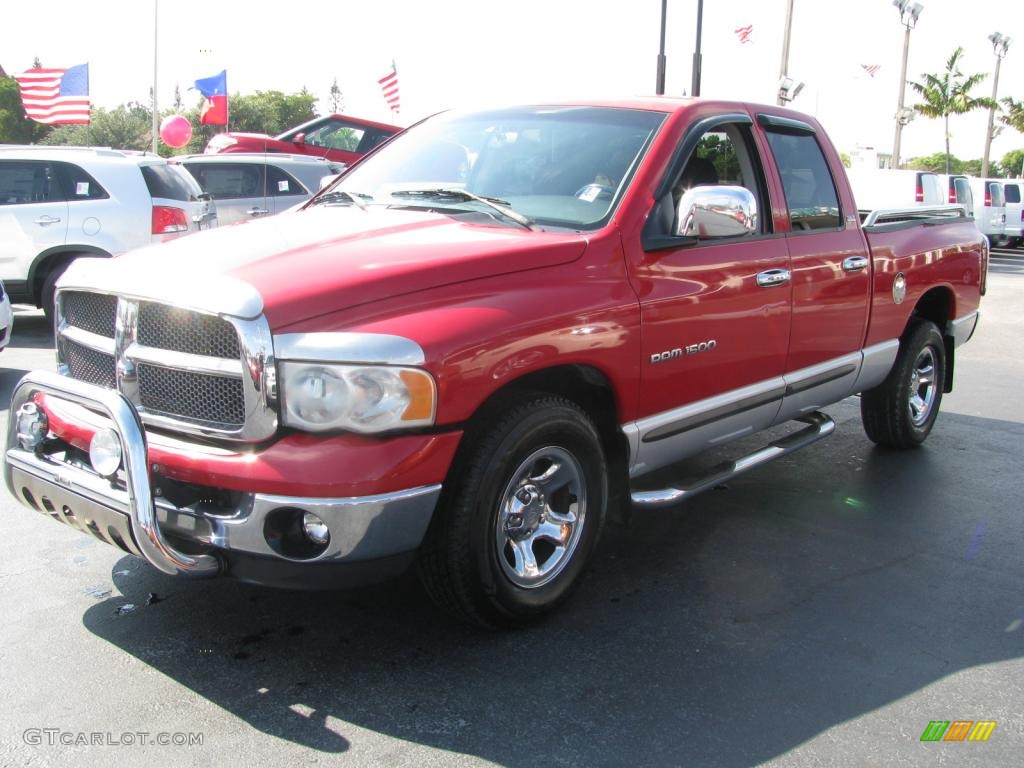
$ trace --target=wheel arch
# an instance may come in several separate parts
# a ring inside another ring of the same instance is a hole
[[[629,508],[628,475],[629,445],[620,427],[620,407],[611,381],[605,373],[593,366],[582,364],[562,364],[527,373],[505,384],[490,395],[475,411],[470,421],[470,428],[485,421],[494,413],[525,393],[543,393],[561,396],[579,406],[594,423],[600,436],[607,463],[609,482],[609,517],[623,521]]]
[[[96,246],[63,244],[46,250],[37,255],[30,266],[27,282],[27,291],[37,306],[41,306],[42,298],[42,288],[47,276],[51,272],[55,265],[66,264],[81,256],[90,256],[106,258],[111,258],[112,254]]]
[[[954,292],[947,286],[938,286],[930,289],[923,294],[915,306],[910,319],[911,323],[917,319],[927,320],[935,324],[943,336],[944,342],[946,362],[943,386],[943,392],[947,393],[952,391],[955,352],[955,344],[952,336],[949,332],[949,323],[956,317],[956,298]]]

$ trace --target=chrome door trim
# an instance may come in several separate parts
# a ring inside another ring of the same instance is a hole
[[[850,273],[858,272],[866,268],[869,262],[866,256],[852,256],[844,259],[842,263],[843,270]]]
[[[756,279],[758,287],[771,287],[783,285],[789,283],[791,278],[791,273],[789,269],[779,268],[764,271],[757,274]]]

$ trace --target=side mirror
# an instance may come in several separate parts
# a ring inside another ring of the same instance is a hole
[[[702,239],[733,237],[753,234],[758,231],[758,216],[756,199],[747,188],[736,186],[697,186],[686,191],[679,202],[675,235]]]
[[[305,144],[305,138],[306,138],[304,133],[300,132],[293,137],[293,142],[297,144]]]

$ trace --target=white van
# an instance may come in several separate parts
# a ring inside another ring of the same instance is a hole
[[[1014,246],[1020,245],[1022,236],[1024,232],[1024,204],[1022,204],[1022,191],[1024,191],[1024,181],[1016,179],[1002,181],[1005,203],[1005,223],[1004,236],[1007,245]]]
[[[1001,239],[1004,235],[1006,219],[1006,208],[1001,180],[970,177],[970,183],[975,203],[975,220],[980,231],[989,237],[990,241]]]
[[[970,178],[964,174],[939,175],[940,182],[947,190],[949,203],[963,206],[967,216],[973,217],[975,215],[974,208],[974,198],[970,183]]]
[[[890,209],[911,207],[915,205],[939,205],[947,202],[947,193],[937,174],[925,171],[890,169],[851,168],[846,169],[858,208],[862,210]]]

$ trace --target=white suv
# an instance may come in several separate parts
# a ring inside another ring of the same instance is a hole
[[[217,225],[215,206],[191,177],[155,154],[96,148],[0,145],[0,276],[13,302],[39,305],[51,316],[55,281],[77,256],[115,256],[135,248]]]

